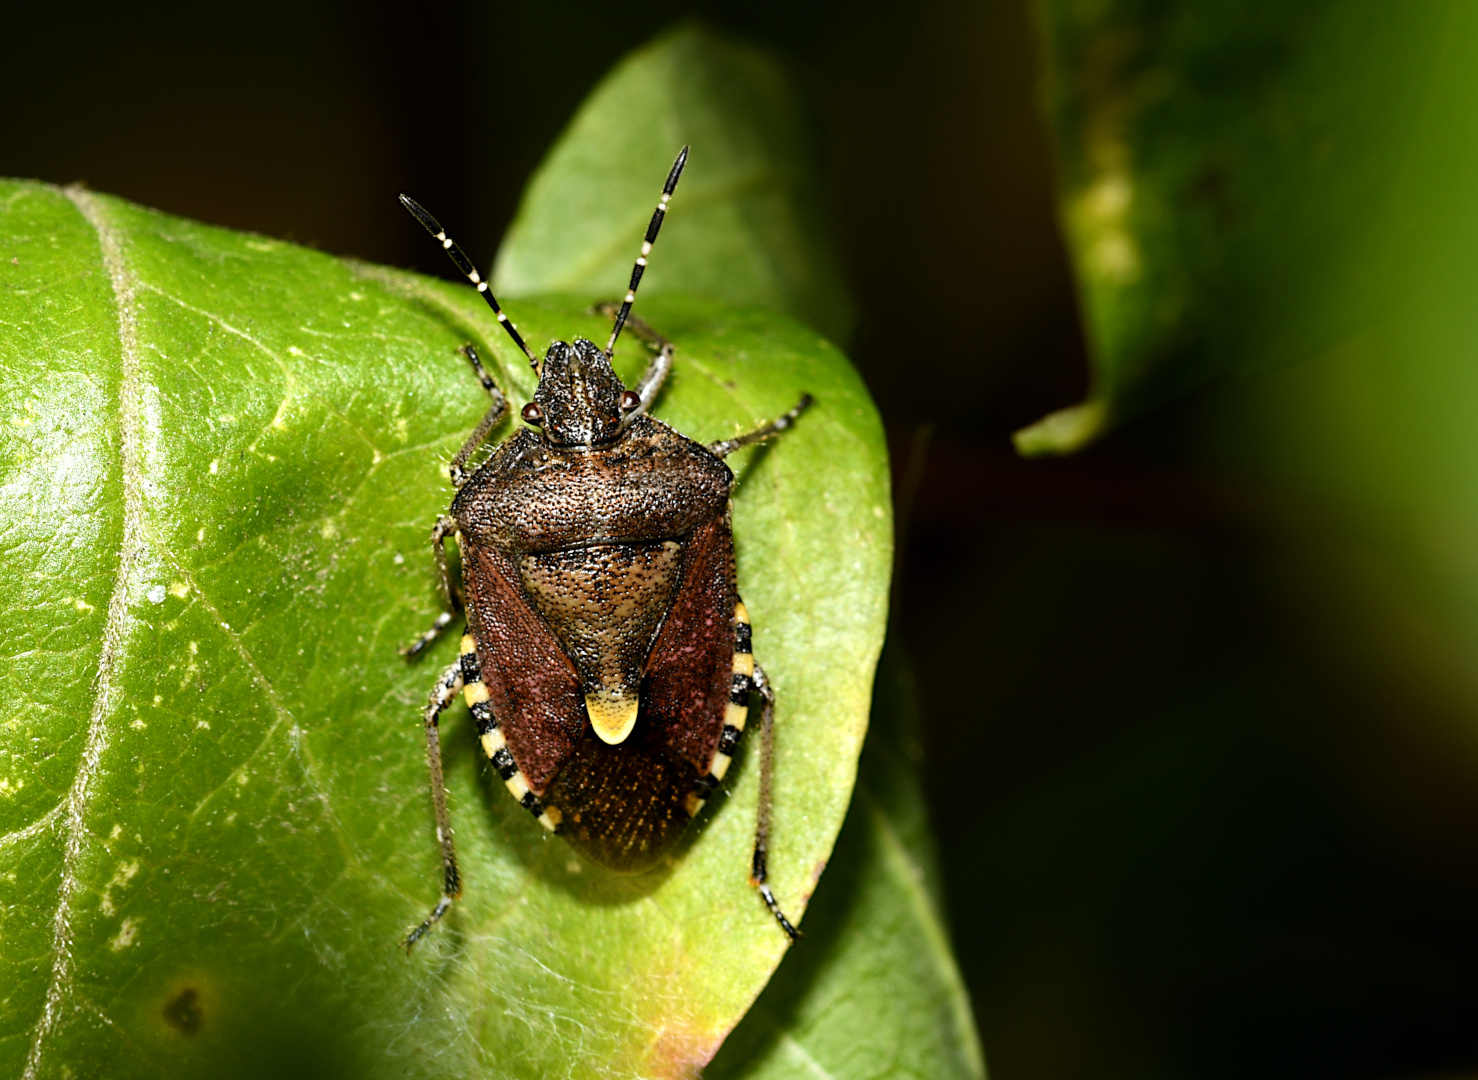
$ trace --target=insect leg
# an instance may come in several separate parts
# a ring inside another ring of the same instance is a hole
[[[648,410],[660,390],[672,367],[675,346],[642,318],[629,314],[626,324],[637,337],[656,348],[657,352],[634,388],[641,399],[641,404],[625,417],[625,424]],[[595,306],[597,312],[614,317],[619,309],[617,304],[608,302]]]
[[[478,353],[474,345],[470,342],[463,345],[459,350],[469,361],[476,375],[484,389],[495,401],[501,401],[503,397],[495,382],[483,367]]]
[[[482,385],[492,398],[492,403],[483,418],[454,457],[449,466],[449,474],[454,486],[460,489],[466,481],[464,466],[491,431],[507,415],[508,405],[505,397],[483,367],[475,347],[470,343],[463,346],[460,351],[467,357]]]
[[[752,677],[752,685],[763,701],[760,748],[760,786],[751,877],[751,882],[759,891],[767,906],[789,938],[795,942],[801,935],[781,910],[767,881],[767,861],[772,797],[774,692],[763,669],[756,665]]]
[[[431,644],[456,616],[461,606],[452,585],[445,554],[444,541],[447,536],[455,533],[457,528],[455,520],[444,515],[436,522],[431,534],[433,553],[443,593],[445,608],[437,617],[432,626],[409,645],[401,649],[401,654],[409,658],[417,655]]]
[[[436,822],[437,837],[441,848],[443,867],[442,895],[431,913],[407,935],[402,944],[408,949],[428,933],[461,894],[461,884],[447,805],[439,739],[439,716],[463,686],[462,664],[459,660],[444,671],[432,691],[424,715],[424,722],[428,762]]]
[[[803,394],[797,404],[785,414],[750,431],[730,439],[716,441],[708,445],[709,451],[721,458],[741,448],[773,438],[792,427],[796,420],[814,401],[809,394]]]

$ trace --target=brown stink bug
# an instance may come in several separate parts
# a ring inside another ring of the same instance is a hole
[[[670,170],[619,309],[604,350],[585,339],[552,342],[541,361],[525,343],[467,257],[430,214],[405,195],[401,200],[476,287],[539,377],[536,393],[520,414],[528,426],[505,440],[470,476],[464,470],[475,451],[507,413],[508,404],[470,344],[462,349],[493,403],[449,465],[457,495],[431,534],[447,610],[406,652],[418,654],[465,608],[467,623],[459,658],[437,680],[423,718],[444,875],[442,896],[428,917],[405,939],[409,946],[427,933],[461,893],[461,884],[444,790],[438,727],[440,714],[462,689],[478,727],[482,748],[514,797],[548,830],[562,834],[585,858],[621,872],[647,870],[667,852],[725,775],[747,719],[751,692],[762,698],[759,801],[751,880],[788,936],[797,937],[767,883],[774,692],[751,652],[751,626],[737,591],[731,524],[732,474],[723,457],[788,429],[811,401],[807,395],[788,413],[743,435],[703,446],[647,415],[672,364],[674,346],[637,318],[630,327],[657,349],[635,389],[625,389],[610,361],[688,154],[685,146]],[[450,535],[458,544],[463,571],[460,593],[449,579],[443,541]]]

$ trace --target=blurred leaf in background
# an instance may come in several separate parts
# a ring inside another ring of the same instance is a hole
[[[5,1070],[23,1075],[299,1075],[691,1075],[745,1011],[784,952],[784,940],[744,882],[757,778],[750,754],[675,861],[646,878],[612,878],[532,830],[478,761],[464,716],[446,723],[447,764],[469,894],[444,927],[407,960],[393,945],[434,894],[436,871],[418,730],[419,703],[449,640],[428,663],[407,669],[394,652],[436,609],[424,534],[450,496],[440,467],[484,406],[453,350],[467,338],[487,345],[500,384],[527,397],[532,378],[471,290],[182,221],[79,190],[10,183],[0,191],[6,337],[5,533],[14,571],[8,578],[4,803],[0,805]],[[891,544],[887,472],[877,413],[845,359],[813,331],[763,307],[729,308],[668,290],[642,307],[679,345],[679,365],[656,413],[698,439],[716,438],[783,410],[805,388],[819,405],[784,443],[735,461],[739,579],[756,624],[756,649],[781,693],[772,880],[795,915],[817,883],[848,801],[882,632]],[[960,1076],[979,1074],[979,1058],[945,941],[896,844],[842,858],[878,897],[838,932],[817,933],[827,956],[863,964],[901,929],[932,943],[929,961],[891,976],[890,996],[942,1003],[906,1033]],[[524,300],[512,312],[531,342],[602,332],[583,305],[624,285],[624,270],[599,294]],[[777,99],[765,57],[691,30],[669,37],[617,78],[710,50]],[[909,846],[927,846],[918,814],[882,795]],[[715,243],[763,248],[717,206]],[[728,133],[706,110],[704,141],[723,162]],[[814,1031],[858,1018],[810,1005]],[[630,182],[624,160],[586,180]],[[617,365],[629,381],[645,360],[635,347]]]
[[[1120,423],[1213,379],[1303,360],[1367,326],[1404,285],[1410,266],[1392,260],[1391,234],[1407,227],[1394,200],[1450,30],[1446,0],[1390,4],[1375,0],[1327,0],[1289,5],[1112,0],[1096,3],[1043,0],[1040,7],[1049,60],[1047,101],[1056,136],[1062,217],[1077,273],[1094,371],[1088,400],[1018,434],[1018,447],[1031,454],[1071,451]]]
[[[1409,76],[1419,102],[1398,145],[1367,150],[1395,172],[1390,190],[1348,210],[1350,220],[1378,222],[1377,238],[1330,264],[1331,279],[1363,284],[1330,291],[1326,304],[1343,334],[1299,365],[1229,385],[1195,404],[1187,416],[1186,457],[1199,466],[1286,494],[1287,516],[1264,522],[1263,533],[1280,539],[1277,572],[1295,623],[1319,649],[1319,663],[1367,700],[1384,702],[1375,726],[1478,785],[1478,687],[1471,678],[1478,642],[1478,379],[1478,75],[1478,13],[1470,4],[1425,4],[1397,7],[1404,20],[1384,28],[1395,52],[1404,40],[1430,41],[1431,59]],[[1388,784],[1370,782],[1371,760],[1358,768],[1378,801],[1389,802]],[[1456,835],[1422,840],[1456,852]],[[1346,59],[1349,80],[1362,71],[1358,55]],[[1432,822],[1433,808],[1416,815]]]
[[[1094,351],[1096,387],[1088,404],[1052,417],[1018,437],[1029,452],[1070,449],[1117,420],[1225,374],[1245,376],[1194,405],[1186,460],[1317,499],[1294,514],[1364,549],[1357,565],[1308,535],[1281,538],[1284,558],[1320,563],[1297,574],[1329,601],[1364,607],[1372,633],[1360,648],[1420,666],[1455,693],[1478,638],[1478,493],[1478,305],[1478,119],[1478,18],[1469,6],[1432,0],[1402,5],[1350,2],[1248,10],[1241,5],[1114,2],[1088,6],[1050,0],[1041,6],[1052,56],[1051,97],[1063,170],[1062,200]],[[1327,631],[1357,634],[1358,619],[1331,621]],[[1422,640],[1396,644],[1406,619]]]
[[[981,913],[956,929],[997,1075],[1377,1077],[1468,1074],[1478,1060],[1471,1032],[1478,957],[1471,926],[1478,810],[1478,602],[1478,445],[1478,307],[1478,19],[1470,5],[1439,3],[1270,5],[1045,1],[1039,5],[1049,50],[1049,102],[1062,166],[1061,202],[1095,367],[1090,401],[1021,434],[1018,445],[1036,454],[1074,450],[1140,414],[1077,462],[1033,463],[1033,491],[1003,486],[953,613],[992,630],[971,649],[989,656],[995,707],[1071,744],[968,848],[940,829],[953,862],[952,908]]]

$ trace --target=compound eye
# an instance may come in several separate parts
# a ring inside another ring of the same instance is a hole
[[[532,425],[541,425],[544,419],[544,415],[541,408],[535,402],[530,402],[521,409],[521,416],[524,421]]]
[[[637,409],[641,404],[641,396],[635,391],[628,390],[622,393],[620,404],[621,410],[628,413]]]

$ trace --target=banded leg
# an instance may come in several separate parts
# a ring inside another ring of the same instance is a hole
[[[656,348],[657,352],[636,385],[635,389],[641,403],[624,417],[623,424],[628,424],[636,417],[647,411],[657,396],[671,369],[675,345],[638,316],[630,315],[626,323],[634,333],[645,342]],[[619,305],[607,302],[596,306],[595,310],[599,313],[615,317]]]
[[[402,944],[408,949],[428,933],[461,894],[461,884],[447,805],[439,739],[439,717],[464,684],[461,661],[449,666],[441,675],[431,693],[424,716],[427,756],[435,815],[437,840],[441,848],[443,868],[443,883],[441,897],[430,914],[406,936]]]
[[[442,516],[434,525],[431,536],[434,559],[442,589],[445,608],[437,617],[432,626],[409,645],[399,651],[408,658],[416,656],[431,644],[456,616],[461,606],[451,581],[444,546],[445,537],[456,534],[457,528],[455,520],[448,516]]]
[[[464,470],[465,465],[494,428],[501,422],[508,412],[507,400],[491,377],[487,374],[473,345],[469,343],[459,349],[470,362],[482,386],[493,399],[487,412],[449,464],[449,475],[454,487],[460,489],[466,481]]]
[[[782,912],[768,883],[767,865],[772,797],[774,692],[763,670],[757,664],[753,668],[752,684],[754,691],[761,696],[763,703],[760,737],[760,788],[757,813],[755,841],[752,863],[751,882],[759,891],[767,906],[791,941],[796,941],[801,935]]]
[[[741,448],[773,438],[792,427],[797,419],[814,401],[809,394],[803,394],[797,404],[785,414],[753,430],[730,439],[716,441],[708,445],[709,451],[721,458]]]

